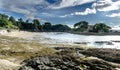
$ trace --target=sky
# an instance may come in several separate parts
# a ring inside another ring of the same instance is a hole
[[[86,21],[90,23],[91,24],[100,23],[102,22],[107,24],[111,26],[116,26],[120,25],[120,0],[0,0],[0,13],[6,14],[10,16],[14,16],[16,19],[20,18],[32,20],[35,19],[39,19],[41,23],[42,22],[51,22],[53,24],[66,24],[70,26],[71,26],[76,23],[80,21]]]

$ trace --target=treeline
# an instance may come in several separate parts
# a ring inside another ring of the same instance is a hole
[[[4,14],[0,14],[0,27],[10,29],[17,29],[21,30],[34,31],[38,31],[53,32],[51,31],[64,32],[72,31],[81,32],[109,32],[109,29],[112,27],[110,27],[104,23],[98,23],[94,25],[89,25],[89,23],[85,21],[81,21],[77,23],[74,24],[74,28],[72,28],[66,25],[61,24],[57,24],[53,25],[49,22],[46,22],[43,24],[42,25],[38,19],[33,19],[32,22],[29,22],[29,20],[24,21],[22,18],[20,18],[17,20],[12,16],[8,17],[8,16]]]
[[[20,20],[18,21],[17,21],[17,25],[20,30],[24,30],[37,31],[42,31],[47,32],[54,31],[58,31],[63,32],[72,30],[71,29],[71,28],[66,25],[59,24],[53,25],[49,22],[45,22],[44,24],[41,24],[38,19],[34,19],[31,23],[27,20],[25,22],[21,20],[23,19],[21,18],[17,20]]]
[[[110,26],[109,26],[104,23],[97,23],[93,25],[89,25],[89,23],[85,21],[80,21],[82,22],[79,22],[75,24],[74,25],[74,31],[83,32],[98,32],[96,33],[101,32],[109,32],[111,28]]]
[[[8,17],[8,16],[4,14],[0,14],[0,26],[1,28],[5,28],[12,29],[10,28],[15,29],[23,30],[36,31],[61,31],[62,32],[69,31],[72,29],[66,25],[60,24],[53,25],[49,22],[46,22],[43,24],[42,25],[38,19],[33,19],[32,22],[29,22],[29,20],[24,21],[22,18],[20,18],[17,20],[12,16]]]

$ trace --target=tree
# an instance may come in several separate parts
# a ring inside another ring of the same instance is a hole
[[[29,20],[27,18],[26,23],[29,23]]]
[[[19,18],[17,22],[17,25],[19,29],[22,29],[22,23],[24,22],[22,18]]]
[[[0,14],[0,27],[7,28],[17,28],[17,27],[13,25],[11,21],[8,20],[8,15],[2,14]]]
[[[9,21],[11,21],[13,25],[17,26],[17,24],[15,18],[11,16],[9,19]]]
[[[51,28],[52,26],[50,22],[45,22],[43,26],[43,30],[46,31],[51,31]]]
[[[40,27],[40,23],[38,19],[34,19],[33,21],[34,27],[37,31]]]
[[[0,25],[1,27],[5,27],[8,23],[7,24],[7,19],[0,19]]]
[[[17,20],[21,23],[24,22],[22,18],[20,18]]]
[[[53,25],[51,29],[54,31],[63,32],[70,31],[72,29],[66,25],[58,24],[54,25]]]
[[[5,19],[3,18],[8,19],[8,15],[2,14],[0,14],[0,19]]]
[[[86,30],[87,30],[88,26],[88,22],[84,21],[80,21],[82,22],[79,22],[75,24],[74,23],[74,27],[76,31],[81,31],[82,32]]]
[[[9,19],[4,18],[2,19],[0,19],[0,27],[11,28],[13,27],[12,23],[9,21],[7,20]]]
[[[96,32],[109,32],[109,29],[112,27],[110,27],[104,23],[98,23],[93,26],[93,31]]]
[[[24,22],[22,22],[22,29],[25,30],[31,30],[31,32],[34,28],[34,24],[30,23],[28,19]]]

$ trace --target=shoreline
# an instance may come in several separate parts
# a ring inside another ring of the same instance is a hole
[[[100,36],[113,35],[120,35],[120,32],[116,33],[111,32],[107,33],[99,33],[87,32],[88,33],[82,32],[67,32],[73,34],[85,35],[89,35]]]
[[[47,55],[46,54],[47,52],[50,53],[50,48],[53,50],[51,50],[53,53],[54,48],[55,49],[54,53],[58,53],[59,50],[61,50],[61,51],[60,55],[61,54],[63,53],[65,57],[66,55],[68,59],[70,56],[67,55],[67,51],[69,55],[70,54],[69,51],[74,53],[71,53],[73,57],[71,57],[77,59],[76,58],[78,57],[84,57],[83,58],[82,62],[86,63],[86,61],[92,65],[95,66],[94,63],[94,61],[96,65],[96,61],[101,63],[97,66],[101,65],[102,66],[103,64],[109,67],[110,69],[111,65],[115,67],[112,68],[120,68],[119,62],[120,64],[120,58],[119,60],[120,56],[118,55],[120,55],[119,51],[120,53],[120,50],[119,49],[107,48],[90,48],[90,47],[85,49],[81,49],[81,46],[77,48],[75,46],[71,46],[73,48],[70,48],[70,46],[63,47],[62,46],[60,47],[56,45],[54,46],[57,46],[56,49],[54,47],[49,47],[46,51],[46,47],[44,50],[43,48],[43,51],[39,52],[40,49],[41,51],[40,45],[42,47],[45,47],[44,43],[42,46],[41,45],[42,44],[38,45],[40,44],[36,45],[35,44],[33,46],[29,44],[29,43],[25,45],[25,43],[20,43],[21,47],[22,45],[23,47],[17,48],[16,48],[17,50],[21,49],[23,51],[15,52],[13,53],[13,51],[9,51],[12,52],[12,55],[15,55],[16,55],[16,57],[20,56],[21,54],[21,56],[25,58],[22,59],[22,61],[17,58],[16,58],[17,61],[18,59],[21,63],[24,60],[26,60],[26,58],[24,56],[28,55],[28,53],[30,57],[31,55],[31,53],[35,55],[38,55],[39,53],[43,53],[44,55],[44,52],[46,56],[45,57],[50,57]],[[29,37],[37,33],[38,33],[40,32],[35,32],[19,31],[21,32],[17,31],[12,31],[14,32],[11,32],[7,34],[6,35],[6,36],[15,37],[22,37],[27,38],[25,37],[29,38],[26,36],[30,36]],[[48,58],[48,60],[52,58],[53,58],[57,59],[56,58],[61,60],[63,60],[59,58],[63,57],[57,54],[55,55],[57,56],[50,54],[51,55],[54,57]],[[96,58],[100,58],[98,59],[91,58],[92,56]],[[26,48],[23,52],[24,46],[25,48],[26,46]],[[8,55],[9,50],[6,54],[7,54],[8,57],[9,53]],[[12,59],[15,57],[11,56],[9,56],[13,58]],[[45,58],[44,57],[43,55],[41,58]],[[8,40],[8,44],[10,43]],[[80,62],[81,62],[81,58],[80,58]],[[13,47],[14,49],[14,46],[10,46]],[[80,55],[82,54],[85,56]],[[13,41],[14,45],[16,42],[14,43]],[[11,50],[11,49],[12,48],[8,49]],[[20,55],[18,55],[15,54],[19,54]],[[11,41],[13,40],[12,38]],[[35,51],[30,51],[33,50]],[[33,57],[36,58],[35,56]],[[85,61],[83,60],[86,59]],[[101,59],[103,60],[98,60]],[[39,46],[39,50],[38,49]],[[26,55],[24,55],[25,53]],[[32,58],[31,60],[33,60]],[[73,59],[69,59],[71,60]],[[36,61],[35,59],[34,61]],[[110,68],[109,66],[110,64]],[[6,42],[5,43],[6,45]],[[9,48],[9,45],[8,46]],[[36,49],[35,47],[36,46]],[[4,51],[4,48],[3,49]]]
[[[101,32],[101,33],[87,32],[79,32],[70,31],[66,32],[62,32],[65,33],[77,34],[82,35],[89,35],[100,36],[113,35],[120,35],[120,32],[113,32],[105,33]],[[18,31],[20,30],[12,30],[9,32],[8,33],[7,29],[2,29],[4,30],[0,30],[0,35],[4,35],[12,32],[18,32],[16,33],[23,32],[34,33],[38,33],[45,32],[47,31],[36,31],[22,30]],[[55,31],[48,31],[51,32],[55,32]],[[56,31],[56,33],[57,32],[59,31]]]

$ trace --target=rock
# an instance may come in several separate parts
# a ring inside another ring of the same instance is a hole
[[[53,55],[42,56],[30,58],[22,62],[25,63],[24,66],[23,66],[18,70],[115,70],[115,67],[111,65],[110,64],[105,62],[101,60],[86,58],[87,57],[82,58],[84,57],[80,58],[79,56],[79,58],[75,56],[71,56],[74,54],[71,55],[71,52],[67,51],[66,50],[66,55],[64,52],[63,50],[61,54],[61,51],[60,53],[53,56]]]
[[[24,66],[19,69],[20,70],[34,70],[32,67],[28,66]]]
[[[76,69],[78,69],[77,64],[74,59],[76,59],[71,57],[72,56],[67,57],[69,56],[40,56],[42,57],[37,57],[29,59],[24,61],[25,65],[19,69],[24,70],[26,70],[32,68],[35,70],[37,68],[39,70],[43,69],[48,70],[48,69],[52,70],[57,69],[73,69],[71,70]]]
[[[42,69],[49,70],[54,70],[55,68],[54,67],[50,67],[43,65],[39,65],[37,68],[37,70],[44,70]]]

